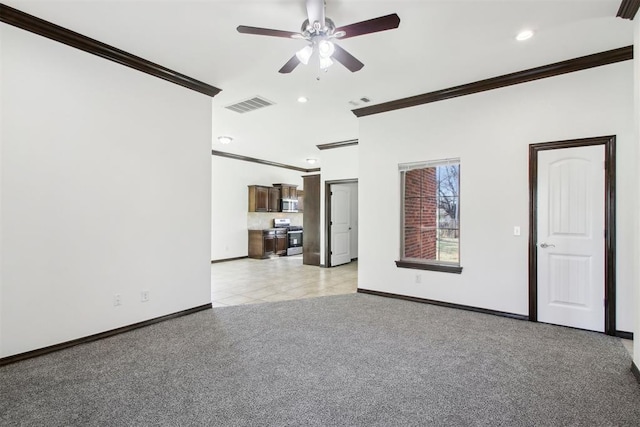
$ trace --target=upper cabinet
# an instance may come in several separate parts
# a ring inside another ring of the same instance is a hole
[[[297,190],[298,210],[298,212],[303,212],[304,210],[304,191],[302,190]]]
[[[248,199],[249,212],[268,212],[270,207],[269,200],[269,187],[263,186],[253,185],[248,187],[249,201]]]
[[[273,187],[257,185],[248,186],[248,212],[282,212],[281,200],[297,200],[299,206],[302,192],[297,190],[297,186],[288,184],[273,184]],[[298,211],[302,211],[299,207]]]
[[[280,211],[280,209],[281,189],[276,187],[269,187],[268,191],[269,197],[269,211],[272,212],[276,212]]]
[[[280,188],[281,190],[281,199],[288,200],[296,200],[297,198],[297,187],[296,185],[288,184],[274,184],[272,185],[276,188]]]

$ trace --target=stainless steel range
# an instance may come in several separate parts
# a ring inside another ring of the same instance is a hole
[[[290,224],[291,220],[289,219],[274,219],[274,228],[287,228],[287,240],[288,244],[287,249],[287,256],[293,255],[302,254],[303,250],[303,226],[293,226]]]

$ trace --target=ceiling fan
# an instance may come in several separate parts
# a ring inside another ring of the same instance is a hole
[[[396,13],[336,28],[334,22],[325,15],[325,7],[324,0],[306,0],[306,6],[308,18],[303,22],[300,33],[294,32],[240,25],[236,28],[239,33],[299,39],[305,40],[309,43],[297,52],[278,72],[283,73],[290,73],[301,63],[307,65],[314,52],[318,53],[321,70],[327,70],[335,60],[343,65],[353,73],[359,70],[365,65],[333,41],[337,39],[343,39],[397,28],[400,23],[400,18]]]

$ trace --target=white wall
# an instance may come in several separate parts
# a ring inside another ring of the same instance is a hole
[[[528,307],[528,145],[534,143],[617,134],[617,227],[617,329],[625,331],[634,331],[633,293],[634,289],[634,228],[637,186],[636,151],[633,123],[633,62],[616,64],[449,100],[362,118],[360,124],[359,165],[360,218],[359,287],[369,289],[527,315]],[[397,268],[393,262],[399,258],[400,226],[400,189],[398,163],[454,158],[461,158],[461,256],[462,274],[457,274]],[[512,230],[517,224],[524,232],[521,236],[512,236]],[[415,274],[422,274],[422,284],[415,284]]]
[[[2,94],[1,197],[0,221],[2,346],[0,356],[9,356],[210,303],[210,234],[211,98],[5,24],[0,24],[2,77],[0,81]],[[150,302],[140,302],[140,291],[150,291]],[[114,294],[121,294],[122,305],[114,308]]]
[[[358,179],[359,170],[358,165],[358,145],[320,151],[321,173],[320,216],[321,244],[321,252],[320,261],[321,265],[326,265],[325,254],[325,244],[326,240],[325,231],[325,185],[326,181],[330,181],[354,179]]]
[[[283,168],[264,165],[216,156],[212,156],[212,207],[211,260],[216,260],[248,256],[248,185],[263,185],[270,186],[275,183],[285,183],[297,185],[299,189],[303,189],[303,181],[302,176],[308,173]],[[297,215],[275,214],[260,214],[271,217],[289,217]]]

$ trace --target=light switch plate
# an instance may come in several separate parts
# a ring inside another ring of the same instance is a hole
[[[521,231],[519,226],[514,226],[513,232],[514,236],[519,236],[521,235]]]

